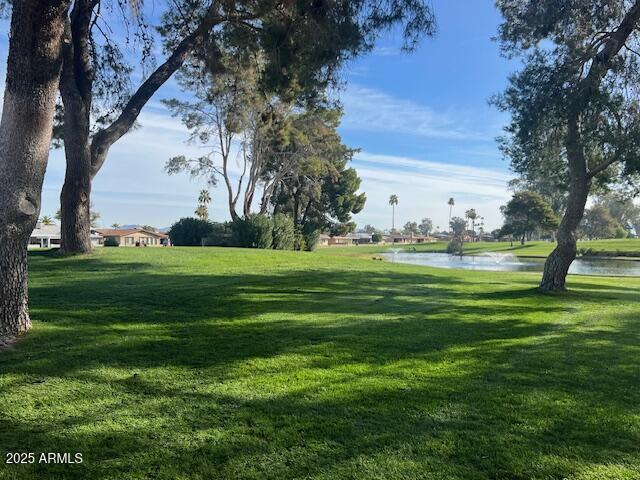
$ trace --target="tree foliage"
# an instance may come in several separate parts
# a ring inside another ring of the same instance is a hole
[[[273,244],[273,221],[269,216],[261,214],[250,214],[241,219],[236,220],[232,223],[232,227],[234,238],[234,244],[241,247],[250,248],[271,249]]]
[[[188,217],[181,219],[172,225],[169,231],[169,236],[173,245],[178,246],[201,246],[204,239],[210,236],[212,232],[212,224],[206,220]]]
[[[450,226],[451,238],[447,247],[447,252],[451,254],[458,254],[462,255],[463,251],[463,247],[466,235],[467,227],[467,222],[464,218],[458,217],[453,217],[450,221]]]
[[[547,260],[541,287],[546,290],[564,290],[567,271],[577,252],[575,233],[583,214],[588,195],[595,187],[628,182],[640,170],[640,137],[639,92],[640,70],[638,61],[640,1],[614,0],[568,0],[560,6],[556,0],[498,0],[497,5],[504,18],[498,35],[504,55],[523,59],[523,68],[509,79],[509,85],[503,94],[493,100],[501,109],[511,114],[511,120],[501,141],[503,153],[511,160],[512,168],[524,177],[525,186],[532,187],[546,176],[551,177],[543,183],[566,190],[566,207],[557,235],[558,245]]]
[[[198,200],[198,204],[196,209],[194,213],[200,220],[205,220],[205,221],[209,219],[209,215],[208,206],[211,201],[211,197],[209,191],[204,189],[199,193]]]
[[[601,195],[596,200],[596,204],[601,205],[608,210],[611,215],[620,225],[627,233],[634,232],[636,236],[640,235],[640,207],[634,202],[634,198],[618,191],[612,191]]]
[[[425,236],[429,236],[433,229],[433,223],[431,219],[429,218],[423,218],[421,222],[418,226],[418,228],[421,234]]]
[[[521,239],[521,243],[524,244],[526,239],[535,231],[548,231],[557,228],[559,222],[557,217],[549,203],[545,201],[541,195],[536,192],[530,191],[522,191],[514,194],[512,198],[502,209],[505,222],[501,230],[501,236],[505,236],[512,235]]]
[[[272,247],[276,250],[293,250],[295,243],[295,227],[293,219],[290,216],[280,213],[273,216],[273,242]]]
[[[410,221],[405,223],[402,233],[406,235],[418,235],[419,233],[419,227],[417,222],[412,222]]]
[[[617,231],[620,226],[618,222],[613,217],[607,208],[600,204],[596,204],[591,208],[586,211],[579,229],[579,234],[591,240],[596,239],[606,239],[616,237]]]
[[[277,178],[271,197],[272,211],[287,213],[306,233],[314,230],[327,231],[335,235],[343,235],[356,229],[351,217],[362,210],[366,201],[366,195],[359,192],[361,181],[354,168],[347,167],[355,151],[343,144],[337,131],[342,113],[338,108],[323,108],[293,114],[287,128],[276,140],[276,147],[263,177],[269,179]]]

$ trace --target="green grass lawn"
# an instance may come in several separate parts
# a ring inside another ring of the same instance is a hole
[[[464,243],[464,253],[470,254],[494,251],[509,252],[521,257],[547,257],[555,247],[555,243],[543,241],[526,242],[524,246],[514,240],[513,244],[509,242],[486,242]],[[591,249],[591,254],[595,255],[629,257],[640,257],[640,239],[613,239],[609,240],[578,241],[578,249]],[[345,254],[349,255],[372,254],[388,252],[390,248],[399,248],[405,250],[414,250],[418,252],[439,253],[446,253],[447,242],[442,241],[432,243],[408,245],[388,245],[390,244],[350,247],[326,247],[318,250],[321,252],[331,251],[331,254]]]
[[[544,296],[535,291],[539,275],[443,270],[388,263],[342,255],[227,249],[120,249],[103,249],[88,257],[58,258],[38,252],[31,256],[31,310],[35,327],[14,349],[0,353],[0,451],[4,452],[82,452],[82,465],[0,465],[1,479],[335,479],[640,479],[640,279],[569,278],[570,294]]]

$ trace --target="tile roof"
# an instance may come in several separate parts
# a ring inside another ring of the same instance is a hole
[[[118,237],[130,235],[134,233],[144,233],[152,235],[160,238],[167,237],[167,234],[159,232],[155,232],[137,228],[139,229],[95,229],[95,231],[106,237],[109,236],[118,236]]]

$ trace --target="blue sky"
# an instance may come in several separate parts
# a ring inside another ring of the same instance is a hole
[[[355,219],[360,226],[370,222],[380,228],[390,228],[391,210],[387,203],[389,195],[397,193],[396,225],[430,216],[440,228],[445,228],[448,214],[447,199],[455,197],[454,215],[461,215],[472,206],[484,217],[487,229],[498,227],[501,222],[498,208],[510,198],[505,184],[511,175],[496,146],[495,138],[508,118],[487,104],[488,97],[504,89],[508,74],[518,66],[500,57],[497,44],[491,40],[501,19],[491,0],[433,0],[438,24],[437,37],[423,41],[413,54],[400,53],[398,37],[392,35],[382,38],[374,52],[348,65],[344,72],[345,88],[338,94],[346,112],[340,132],[346,145],[361,149],[353,163],[363,180],[362,187],[368,198],[367,206]],[[181,217],[193,215],[198,191],[204,186],[184,176],[167,176],[163,170],[164,162],[173,155],[197,153],[197,147],[185,145],[186,133],[178,121],[170,117],[159,100],[181,94],[172,80],[157,93],[140,117],[141,128],[127,135],[112,148],[107,162],[93,184],[93,203],[104,225],[136,223],[165,227]],[[52,151],[44,187],[42,213],[52,215],[59,207],[58,198],[64,175],[64,160],[62,151]],[[211,213],[214,220],[228,220],[222,187],[212,190],[213,202]],[[2,79],[7,55],[7,24],[1,31]]]

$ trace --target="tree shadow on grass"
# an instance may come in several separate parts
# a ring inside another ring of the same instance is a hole
[[[595,465],[617,464],[638,470],[637,384],[640,361],[636,310],[626,309],[604,326],[557,320],[579,310],[579,302],[627,301],[626,291],[588,291],[563,298],[537,295],[528,276],[512,276],[518,287],[494,284],[482,291],[459,275],[433,275],[419,269],[392,270],[379,265],[352,271],[329,268],[246,275],[156,273],[136,263],[99,274],[100,260],[92,259],[80,276],[57,285],[45,279],[32,287],[33,317],[40,323],[14,350],[0,357],[0,371],[8,377],[2,382],[0,443],[5,450],[84,451],[88,461],[81,466],[24,466],[20,478],[100,478],[109,476],[163,478],[341,478],[563,478]]]
[[[195,374],[182,385],[167,384],[142,372],[141,378],[108,379],[110,391],[118,392],[119,401],[104,405],[99,387],[108,381],[98,373],[88,373],[80,377],[93,386],[80,401],[71,392],[69,401],[84,402],[87,412],[74,418],[61,418],[40,425],[12,418],[4,425],[36,450],[53,445],[61,449],[84,449],[87,463],[80,468],[56,469],[72,478],[98,478],[117,475],[146,475],[156,478],[296,478],[308,476],[330,478],[533,478],[563,478],[585,472],[585,468],[621,464],[627,473],[638,471],[637,443],[640,438],[634,419],[640,396],[634,387],[640,359],[635,318],[621,317],[619,327],[608,332],[547,332],[537,344],[476,343],[471,350],[431,352],[431,357],[415,359],[410,368],[393,371],[357,357],[368,368],[342,371],[325,377],[317,365],[307,365],[304,372],[290,372],[290,381],[305,373],[309,378],[300,388],[277,391],[257,382],[253,391],[234,391],[233,379],[216,384]],[[440,362],[456,365],[446,376],[422,367]],[[52,471],[43,466],[33,466],[33,474]],[[593,341],[601,342],[595,353]]]
[[[33,285],[31,289],[32,317],[50,327],[32,332],[21,341],[21,348],[6,356],[22,360],[11,364],[16,371],[28,371],[35,376],[55,372],[62,374],[97,365],[110,365],[149,368],[168,365],[189,366],[225,365],[250,358],[276,356],[313,343],[334,343],[337,348],[351,349],[353,356],[364,356],[379,362],[423,352],[431,348],[438,350],[476,340],[482,341],[534,335],[548,327],[527,322],[526,317],[543,313],[550,315],[567,310],[559,303],[552,305],[505,304],[497,310],[493,302],[479,302],[479,294],[464,292],[465,281],[455,276],[368,270],[350,271],[329,268],[268,274],[218,275],[164,275],[122,264],[120,274],[94,273],[85,266],[83,277],[56,284]],[[22,348],[30,351],[30,358],[21,357]],[[100,260],[92,259],[91,266],[95,267]]]

